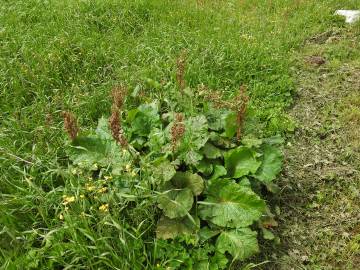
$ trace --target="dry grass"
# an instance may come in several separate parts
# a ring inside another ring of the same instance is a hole
[[[309,66],[304,55],[315,54],[338,50],[350,42],[345,38],[335,40],[328,36],[332,43],[310,44],[298,55],[297,63],[303,63],[297,65],[298,95],[295,105],[291,113],[298,123],[298,128],[294,137],[290,140],[286,149],[286,155],[287,159],[281,182],[280,204],[282,208],[279,232],[286,249],[274,254],[277,262],[271,269],[357,269],[360,261],[360,201],[359,197],[360,183],[360,152],[358,147],[359,141],[359,94],[360,89],[359,72],[359,62],[354,62],[347,59],[342,59],[343,63],[338,66],[333,66],[337,61],[336,57],[330,57],[329,62],[322,66]],[[356,40],[356,36],[346,32],[346,36]]]

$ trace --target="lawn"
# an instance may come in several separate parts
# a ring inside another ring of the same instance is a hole
[[[64,194],[75,194],[76,200],[82,193],[83,186],[74,175],[68,152],[69,139],[63,127],[62,111],[70,111],[75,115],[83,133],[95,129],[99,118],[111,115],[111,90],[118,85],[125,85],[128,90],[128,111],[136,108],[140,101],[149,102],[155,99],[163,101],[171,100],[176,89],[178,58],[186,53],[184,77],[188,91],[220,92],[225,99],[233,100],[241,86],[246,86],[249,98],[243,135],[263,138],[278,135],[307,152],[314,137],[303,137],[294,131],[304,126],[300,121],[314,121],[312,117],[303,117],[296,109],[296,104],[309,104],[319,97],[326,97],[325,89],[336,89],[346,79],[336,74],[346,63],[352,67],[342,72],[344,76],[350,72],[355,79],[359,66],[358,25],[347,27],[342,19],[332,15],[336,9],[359,9],[358,0],[299,0],[189,1],[141,0],[123,1],[42,1],[38,0],[18,1],[0,0],[0,239],[0,265],[5,269],[168,269],[167,261],[177,257],[188,260],[183,250],[166,250],[153,239],[158,216],[154,201],[146,199],[149,194],[142,193],[125,203],[118,201],[117,207],[105,215],[84,213],[81,205],[64,214]],[[329,219],[340,212],[322,212],[318,205],[326,204],[327,196],[335,192],[331,186],[310,186],[308,179],[296,187],[289,188],[286,176],[282,175],[280,197],[267,198],[272,209],[280,209],[279,226],[272,241],[260,241],[260,255],[242,263],[232,262],[230,267],[240,269],[250,263],[269,262],[258,267],[282,267],[286,269],[342,269],[345,261],[359,261],[359,229],[357,221],[351,221],[353,235],[344,230],[346,252],[332,251],[331,247],[336,238],[321,231],[328,241],[320,242],[321,247],[309,247],[301,243],[309,225],[302,220],[304,212],[319,211],[319,216],[312,216],[311,236],[316,235],[318,227],[312,227],[321,218]],[[315,112],[321,111],[327,116],[336,111],[334,118],[320,117],[319,123],[326,123],[319,132],[329,134],[334,127],[328,122],[339,121],[339,126],[359,122],[358,84],[349,83],[348,95],[337,97],[332,107],[309,107]],[[359,143],[352,128],[339,135],[343,142],[334,147],[348,147],[350,159],[345,154],[345,159],[354,171],[358,169],[352,144]],[[303,63],[305,56],[320,55],[328,58],[326,74],[330,79],[326,84],[317,85],[324,73]],[[340,200],[356,206],[357,175],[355,171]],[[340,35],[340,41],[323,45],[311,44],[312,39],[332,29]],[[304,168],[295,163],[289,167],[301,154],[285,147],[286,162],[285,171]],[[301,195],[301,184],[307,192],[319,187],[320,192],[311,197],[311,204],[304,197],[301,203],[290,197]],[[302,86],[310,93],[323,93],[311,98],[300,98]],[[134,210],[126,216],[121,216],[121,209],[128,207]],[[298,176],[291,180],[293,185],[302,177]],[[297,220],[301,220],[299,227],[294,228]],[[307,156],[303,165],[309,164]],[[309,108],[300,106],[303,112]]]

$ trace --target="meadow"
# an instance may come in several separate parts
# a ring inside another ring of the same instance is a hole
[[[308,142],[294,135],[300,125],[298,119],[311,122],[311,118],[299,118],[290,112],[299,100],[299,86],[313,87],[318,82],[317,71],[303,64],[303,57],[310,55],[324,55],[329,59],[330,84],[323,89],[334,89],[347,80],[336,75],[344,60],[355,68],[343,72],[359,75],[359,24],[349,28],[341,18],[332,15],[336,9],[360,9],[357,0],[324,0],[312,1],[288,0],[200,1],[132,0],[116,1],[0,0],[0,265],[1,269],[272,269],[354,269],[360,253],[357,220],[351,222],[354,235],[348,235],[351,246],[346,254],[331,251],[332,239],[326,246],[309,250],[318,254],[312,258],[283,259],[282,254],[295,254],[280,236],[286,230],[288,241],[297,242],[291,237],[307,233],[305,228],[281,227],[281,223],[287,224],[283,211],[292,211],[300,217],[305,213],[291,209],[293,192],[284,181],[266,187],[269,192],[262,196],[280,224],[253,229],[259,231],[259,247],[252,242],[253,252],[239,254],[232,249],[219,255],[210,242],[205,248],[192,253],[186,247],[195,245],[192,237],[176,242],[156,239],[157,227],[161,214],[158,206],[169,216],[180,217],[181,208],[173,215],[166,206],[170,201],[159,202],[159,191],[138,184],[129,187],[124,180],[116,182],[116,173],[105,168],[112,160],[101,161],[98,154],[94,163],[84,164],[78,161],[82,154],[71,150],[73,145],[64,127],[64,112],[72,112],[80,132],[88,139],[93,137],[100,118],[97,139],[112,138],[102,119],[114,116],[114,99],[110,96],[114,88],[126,88],[126,102],[117,108],[124,117],[124,132],[134,137],[134,147],[148,157],[158,142],[143,142],[144,127],[166,126],[172,121],[183,123],[180,116],[164,120],[161,113],[182,110],[187,119],[197,119],[185,124],[187,130],[196,127],[190,140],[199,144],[188,146],[200,151],[206,142],[200,139],[213,136],[205,132],[197,134],[202,127],[197,116],[216,117],[201,99],[209,93],[220,93],[221,99],[235,101],[239,90],[245,88],[248,97],[246,116],[243,126],[241,147],[246,147],[254,158],[249,166],[258,162],[258,167],[241,174],[231,165],[233,153],[202,152],[207,159],[223,154],[225,161],[210,164],[233,170],[238,177],[265,179],[255,170],[267,162],[258,158],[276,144],[275,152],[284,149],[289,141],[300,148]],[[349,83],[349,96],[341,97],[341,104],[326,109],[327,115],[336,110],[336,122],[357,124],[360,118],[356,98],[358,84]],[[330,30],[349,33],[340,36],[341,42],[324,46],[307,46],[310,39]],[[127,156],[113,159],[121,163],[130,180],[141,175],[142,169],[129,167],[124,161],[139,164],[138,157]],[[212,220],[204,209],[208,198],[199,209],[203,224],[214,230],[211,224],[230,226],[231,219],[225,223]],[[195,158],[184,157],[186,169],[205,176],[205,169],[192,163]],[[347,186],[346,197],[355,193],[359,185],[355,171],[351,185]],[[314,195],[318,204],[325,203],[327,194],[331,194],[326,185],[326,192]],[[182,56],[184,60],[182,75],[186,87],[179,86],[179,64]],[[343,135],[350,145],[357,142],[356,133]],[[344,158],[358,170],[354,152]],[[194,193],[188,201],[196,200],[203,190],[189,188]],[[311,203],[300,209],[309,212],[319,208]],[[284,154],[296,158],[300,152],[285,149]],[[323,133],[331,132],[333,126],[326,122]],[[152,106],[140,107],[158,100],[158,111]],[[351,195],[351,204],[356,205],[358,195]],[[242,179],[242,188],[250,194],[249,187]],[[260,202],[253,195],[254,203],[264,212]],[[253,192],[261,194],[263,187],[256,186]],[[304,183],[307,193],[315,188]],[[246,226],[257,220],[255,213]],[[214,255],[212,261],[207,262],[208,253]],[[144,116],[140,121],[135,119],[141,112]],[[196,211],[190,206],[185,213]],[[329,250],[328,256],[320,257],[325,251]],[[345,261],[349,261],[348,268],[343,267]],[[248,233],[247,228],[242,228],[240,232]],[[93,168],[95,163],[104,169]],[[225,110],[232,107],[225,102]],[[74,146],[83,147],[82,141]],[[230,137],[236,136],[233,128]],[[294,202],[293,207],[303,207]],[[290,160],[285,166],[293,165]]]

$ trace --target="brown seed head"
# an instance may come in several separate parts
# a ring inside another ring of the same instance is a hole
[[[127,89],[125,86],[121,85],[117,86],[112,89],[111,95],[113,99],[113,104],[119,109],[121,109],[124,103],[125,98],[127,93]]]
[[[175,120],[171,129],[171,139],[172,143],[173,151],[175,150],[178,142],[183,136],[185,132],[185,124],[183,123],[184,119],[184,118],[183,114],[179,113],[178,112],[175,116]]]
[[[118,143],[118,140],[120,132],[121,127],[120,126],[120,116],[119,111],[115,104],[113,104],[112,108],[112,112],[110,117],[109,120],[109,126],[113,137]]]
[[[127,146],[127,141],[123,133],[122,127],[121,126],[120,113],[118,108],[115,103],[112,107],[112,111],[111,115],[109,119],[109,125],[111,132],[112,135],[115,141],[119,143],[119,144],[123,146]]]
[[[74,140],[77,136],[79,130],[77,124],[77,122],[75,116],[71,113],[66,111],[62,113],[62,115],[64,119],[64,128],[65,130],[68,134],[71,140]]]
[[[243,123],[245,119],[245,115],[249,99],[249,97],[246,92],[246,88],[245,86],[241,86],[239,90],[239,94],[236,96],[234,104],[237,114],[237,120],[236,118],[237,126],[237,138],[239,141],[241,137],[242,127]]]

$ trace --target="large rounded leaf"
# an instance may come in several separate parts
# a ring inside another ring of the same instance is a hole
[[[209,137],[208,132],[208,127],[207,120],[204,115],[199,115],[195,117],[190,117],[184,121],[185,127],[185,132],[180,140],[176,149],[176,153],[179,159],[184,161],[188,165],[196,165],[203,157],[199,152],[200,148],[202,148],[208,140]]]
[[[275,179],[276,177],[280,172],[282,167],[283,157],[282,153],[278,147],[271,145],[264,145],[262,148],[263,152],[262,161],[262,163],[260,167],[254,176],[256,178],[264,182],[269,182]]]
[[[164,211],[164,215],[170,218],[174,218],[183,217],[188,214],[189,211],[192,207],[194,199],[191,189],[187,188],[179,190],[173,190],[167,191],[158,196],[158,207]]]
[[[234,258],[240,260],[244,260],[248,258],[258,252],[259,250],[257,239],[257,233],[253,231],[248,228],[243,228],[227,231],[223,231],[218,238],[216,242],[216,247],[217,251],[224,254],[226,252],[230,253]]]
[[[227,173],[226,169],[223,166],[219,165],[215,165],[214,168],[214,172],[210,179],[217,179],[221,177],[221,176],[225,176]]]
[[[237,116],[235,112],[232,112],[228,114],[225,119],[225,136],[229,138],[233,138],[235,135],[238,127],[237,120]]]
[[[248,188],[235,183],[228,179],[217,179],[211,181],[207,191],[207,197],[204,202],[200,202],[199,213],[202,219],[210,221],[218,226],[236,228],[243,227],[247,227],[260,218],[265,209],[265,202],[256,194],[250,190]]]
[[[257,153],[249,148],[247,147],[241,146],[237,148],[229,151],[225,155],[225,166],[228,172],[230,177],[237,178],[248,175],[257,171],[261,163],[260,161],[257,161],[256,157]]]
[[[141,136],[146,136],[150,133],[152,128],[156,127],[160,127],[161,122],[160,121],[160,116],[158,112],[158,106],[159,106],[157,101],[155,101],[149,104],[143,104],[138,107],[136,111],[132,112],[131,117],[128,117],[128,121],[131,126],[131,129],[134,134]]]
[[[122,162],[121,157],[121,152],[119,146],[113,141],[108,140],[104,140],[100,138],[96,135],[90,135],[88,136],[79,136],[74,140],[72,142],[70,146],[67,150],[68,155],[70,159],[76,165],[82,168],[89,169],[93,168],[97,169],[98,166],[103,167],[111,165]]]
[[[152,169],[153,176],[155,179],[155,183],[160,184],[158,183],[163,183],[168,181],[171,180],[176,173],[176,171],[173,165],[166,159],[162,160],[162,161],[154,163]]]
[[[211,159],[221,158],[222,156],[222,150],[216,147],[212,144],[208,142],[207,142],[203,148],[202,147],[202,152],[206,158]]]
[[[198,229],[200,225],[199,219],[193,217],[193,221],[192,220],[191,221],[189,217],[186,217],[178,219],[171,219],[165,216],[162,216],[159,221],[157,225],[156,232],[156,237],[159,239],[173,239],[177,237],[177,236],[181,236],[195,234]],[[192,222],[195,221],[195,225],[194,222]]]
[[[174,185],[175,187],[180,188],[188,188],[192,191],[194,195],[200,195],[202,192],[204,188],[204,182],[201,176],[197,175],[198,174],[193,174],[189,172],[177,172],[174,176],[171,181]]]

